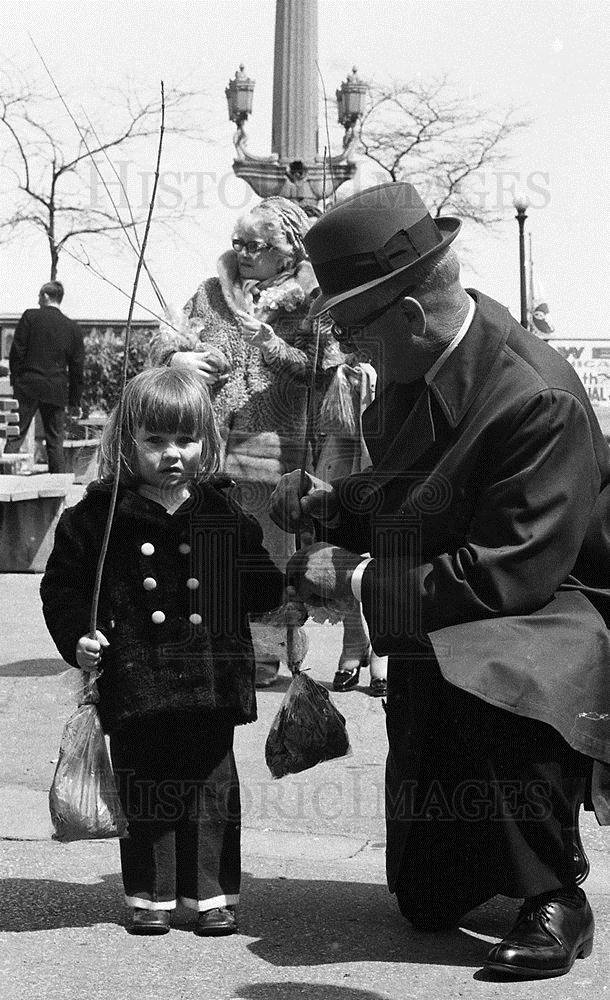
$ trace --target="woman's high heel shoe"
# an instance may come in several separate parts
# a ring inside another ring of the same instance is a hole
[[[369,689],[369,694],[373,697],[386,697],[387,693],[387,683],[384,677],[371,678]]]
[[[361,669],[368,667],[370,652],[369,648],[357,661],[355,657],[346,656],[342,653],[339,659],[339,664],[333,680],[333,690],[341,692],[350,690],[357,686]],[[350,661],[355,664],[353,667],[346,666]]]

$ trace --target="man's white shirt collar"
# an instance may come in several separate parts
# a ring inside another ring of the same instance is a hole
[[[427,384],[431,383],[443,365],[451,354],[457,347],[468,331],[473,319],[476,305],[474,300],[469,295],[469,305],[468,312],[460,329],[442,353],[436,360],[430,369],[425,373],[424,378]]]

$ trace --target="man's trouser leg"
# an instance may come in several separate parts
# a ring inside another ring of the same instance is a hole
[[[15,391],[14,396],[18,403],[19,411],[19,432],[18,436],[8,438],[4,450],[4,454],[14,454],[19,452],[28,432],[31,423],[38,409],[38,401],[29,397],[23,396],[19,393]]]
[[[435,725],[428,725],[412,800],[413,809],[395,890],[402,913],[419,925],[452,923],[461,915],[498,893],[515,898],[530,897],[574,883],[577,873],[574,860],[573,837],[574,816],[586,782],[588,760],[570,748],[554,729],[543,723],[507,712],[449,685],[438,675],[435,679]],[[409,714],[417,710],[417,692],[411,691]]]
[[[65,408],[41,402],[39,406],[45,434],[48,467],[49,473],[65,473],[65,464],[63,448],[65,421]]]

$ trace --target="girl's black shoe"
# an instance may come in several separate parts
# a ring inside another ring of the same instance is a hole
[[[170,929],[170,923],[169,912],[166,910],[151,910],[138,907],[134,907],[131,913],[127,925],[127,930],[130,934],[141,935],[162,935],[168,933]]]
[[[199,936],[219,936],[228,935],[236,932],[238,928],[237,920],[234,908],[229,906],[225,906],[211,909],[200,913],[197,922],[195,929],[195,934]]]

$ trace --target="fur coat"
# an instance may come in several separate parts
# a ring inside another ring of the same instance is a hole
[[[219,276],[205,279],[184,308],[184,322],[179,330],[163,328],[151,343],[150,360],[153,365],[167,364],[176,351],[206,351],[212,348],[220,350],[228,364],[228,376],[224,383],[211,389],[215,414],[225,442],[223,470],[235,480],[275,484],[282,474],[300,466],[307,418],[307,389],[311,381],[315,344],[307,313],[318,284],[308,262],[302,262],[294,272],[263,288],[256,300],[257,290],[243,290],[238,281],[233,267],[234,254],[228,253],[219,260]],[[316,393],[321,400],[332,378],[331,368],[344,358],[328,331],[323,330],[318,356]],[[261,347],[252,345],[241,335],[237,314],[247,312],[273,327],[274,336]]]
[[[248,617],[281,605],[284,581],[261,544],[262,533],[258,523],[244,512],[230,495],[228,480],[194,486],[191,498],[171,515],[160,505],[126,488],[120,489],[103,576],[98,625],[111,644],[103,653],[99,711],[104,730],[111,733],[132,723],[167,711],[217,713],[237,724],[255,720],[254,663]],[[95,570],[109,504],[110,488],[93,482],[83,500],[65,511],[58,524],[54,546],[40,587],[45,621],[63,659],[76,667],[75,650],[79,638],[89,632],[89,618]]]

